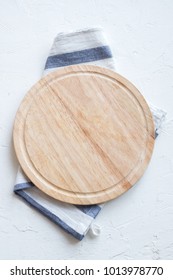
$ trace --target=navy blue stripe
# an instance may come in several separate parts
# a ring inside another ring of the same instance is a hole
[[[54,214],[49,211],[49,210],[42,206],[28,195],[28,194],[21,190],[18,190],[14,192],[16,194],[23,198],[26,202],[36,209],[45,216],[47,217],[56,224],[58,225],[68,233],[74,236],[76,239],[81,240],[84,238],[84,235],[80,234],[70,227],[58,217]]]
[[[102,46],[100,47],[89,49],[87,49],[79,51],[57,55],[49,56],[46,62],[45,69],[60,67],[62,67],[77,64],[85,63],[113,57],[110,49],[109,46]]]
[[[14,187],[14,191],[16,191],[25,189],[36,186],[31,182],[27,182],[25,183],[20,183],[15,185]]]
[[[101,208],[99,205],[91,205],[87,206],[79,205],[75,205],[76,207],[84,213],[92,217],[93,218],[95,218],[98,214],[100,212]]]

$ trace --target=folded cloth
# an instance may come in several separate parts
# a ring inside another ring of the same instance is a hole
[[[44,76],[60,67],[77,64],[91,64],[112,69],[115,69],[112,53],[107,43],[101,28],[93,28],[69,33],[62,33],[58,34],[54,41],[45,65]],[[71,205],[70,204],[61,202],[50,197],[35,187],[33,183],[26,177],[21,168],[19,168],[14,188],[14,192],[22,198],[29,204],[62,228],[67,232],[79,240],[83,239],[90,227],[93,221],[101,209],[103,205],[91,205],[87,206]],[[165,118],[165,112],[152,106],[150,106],[153,116],[155,124],[155,136],[159,134],[161,126]]]

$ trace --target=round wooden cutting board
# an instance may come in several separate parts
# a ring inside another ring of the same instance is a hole
[[[16,153],[21,166],[26,174],[37,187],[49,195],[59,200],[75,204],[91,204],[100,203],[115,198],[129,189],[143,174],[150,160],[154,144],[154,129],[152,117],[149,107],[140,93],[129,81],[111,70],[99,67],[87,65],[76,65],[63,68],[48,75],[35,84],[25,97],[17,113],[14,126],[14,144]]]

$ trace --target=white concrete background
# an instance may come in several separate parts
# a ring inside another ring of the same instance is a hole
[[[157,139],[153,156],[150,165],[140,182],[124,195],[115,200],[108,203],[95,221],[102,227],[101,235],[94,239],[89,233],[81,243],[76,241],[48,220],[19,200],[13,193],[13,186],[18,165],[12,143],[12,129],[14,117],[20,102],[27,91],[41,76],[49,49],[57,32],[67,31],[95,26],[102,26],[106,33],[114,54],[118,72],[133,82],[150,102],[165,109],[168,113],[168,119],[173,119],[173,0],[107,0],[103,1],[95,0],[39,0],[35,1],[27,0],[5,0],[0,0],[0,183],[0,259],[173,259],[173,147],[172,143],[173,135],[173,124],[169,122],[162,133]]]

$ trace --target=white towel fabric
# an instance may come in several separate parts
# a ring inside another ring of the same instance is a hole
[[[90,64],[115,69],[113,57],[109,46],[108,45],[101,28],[92,28],[74,32],[58,34],[54,41],[45,65],[44,76],[60,67],[77,64]],[[47,217],[62,228],[68,233],[72,235],[79,240],[83,239],[90,227],[93,221],[101,209],[103,205],[76,206],[61,202],[50,197],[42,192],[32,184],[32,182],[26,177],[21,168],[19,168],[14,188],[14,192],[22,198],[41,213]],[[153,115],[155,126],[155,135],[157,138],[166,115],[164,111],[153,106],[149,106]]]

